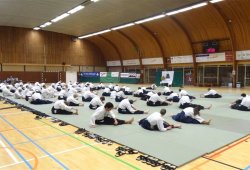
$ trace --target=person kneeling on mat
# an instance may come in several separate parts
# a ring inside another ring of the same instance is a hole
[[[69,103],[63,100],[59,100],[55,102],[51,110],[52,114],[63,114],[68,115],[73,114],[78,115],[78,110],[72,107],[69,106],[68,107]]]
[[[138,110],[135,108],[133,104],[134,102],[133,100],[123,99],[119,104],[118,108],[118,112],[122,114],[147,114],[148,112],[149,111],[144,111]]]
[[[209,125],[211,121],[211,120],[206,121],[206,120],[203,119],[200,115],[200,109],[199,107],[191,108],[193,107],[189,107],[184,109],[183,108],[182,112],[181,112],[177,114],[172,116],[172,120],[173,119],[176,121],[185,123],[194,124],[204,124]]]
[[[166,109],[161,109],[160,112],[155,112],[150,115],[146,118],[143,119],[139,121],[139,125],[145,129],[150,130],[158,130],[162,132],[164,132],[173,128],[181,128],[181,126],[179,125],[172,125],[166,122],[163,118],[163,117],[166,113]]]
[[[124,120],[116,119],[115,115],[112,111],[112,110],[114,107],[114,106],[111,102],[107,102],[104,106],[101,106],[96,109],[96,110],[92,115],[90,121],[90,127],[96,127],[96,124],[101,125],[114,125],[131,124],[134,120],[134,118],[132,118],[129,120]]]

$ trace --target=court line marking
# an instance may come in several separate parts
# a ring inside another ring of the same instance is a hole
[[[225,163],[223,163],[223,162],[212,159],[204,157],[202,158],[204,158],[214,162],[222,164],[226,166],[227,166],[240,170],[241,170],[243,169],[238,167]]]
[[[27,161],[17,149],[16,151],[16,148],[9,142],[7,138],[5,138],[5,137],[0,131],[0,135],[8,144],[16,153],[25,163],[29,168],[30,169],[32,170],[32,166],[28,163],[30,162],[27,162]]]
[[[51,154],[54,155],[58,155],[69,152],[76,150],[81,150],[79,149],[90,147],[87,145],[83,146],[77,147],[76,148],[68,149],[66,150],[53,153]],[[24,161],[19,161],[18,163],[14,163],[1,166],[0,165],[0,169],[12,166],[19,164],[24,163]],[[43,159],[50,156],[47,155],[43,155],[43,156],[36,157],[39,159]],[[33,158],[29,159],[26,160],[29,162],[34,160],[34,158]],[[98,145],[98,143],[92,143],[92,145]]]
[[[25,149],[20,148],[16,148],[16,149],[21,150],[25,152],[26,152],[34,157],[35,158],[31,158],[36,162],[34,162],[34,166],[33,166],[32,170],[36,170],[38,165],[38,159],[36,155],[29,151]],[[25,161],[16,161],[18,162],[14,163],[14,165],[19,164],[21,163],[19,162],[23,163]],[[8,148],[10,147],[5,147]],[[29,162],[28,159],[27,161]]]
[[[40,125],[42,126],[31,127],[23,128],[19,128],[20,130],[33,129],[43,127],[45,125]],[[11,131],[16,129],[5,129],[7,130],[0,131],[1,132],[6,132]]]
[[[39,138],[32,141],[40,141],[50,139],[61,137],[66,136],[65,134],[60,134],[61,135],[46,136],[48,137]],[[30,141],[24,141],[22,142],[12,144],[14,145],[18,145],[28,143],[30,143]]]
[[[20,111],[13,113],[14,112],[10,112],[8,113],[9,112],[5,113],[7,112],[1,113],[0,114],[0,115],[7,116],[5,115],[9,116],[23,114],[28,114],[29,113],[30,115],[30,112],[24,111]]]
[[[30,140],[30,142],[36,146],[42,151],[50,156],[51,160],[52,159],[65,169],[69,170],[69,168],[67,167],[61,162],[47,151],[42,147],[35,142],[29,137],[20,130],[17,128],[7,120],[0,115],[0,118],[6,122],[8,124],[15,129],[21,134],[29,140]]]
[[[214,154],[208,156],[204,156],[207,158],[211,158],[215,156],[216,155],[218,155],[236,146],[243,142],[244,142],[249,139],[250,139],[250,136],[249,136],[245,138],[244,138],[241,140],[240,140],[237,142],[231,145],[225,146],[226,148],[214,153]]]
[[[232,145],[224,146],[223,149],[224,147],[226,148],[219,151],[217,153],[215,150],[214,154],[213,154],[210,156],[202,156],[202,158],[207,159],[207,160],[199,164],[192,168],[193,169],[197,169],[203,165],[204,165],[210,161],[211,161],[218,157],[218,155],[219,157],[221,153],[224,152],[229,149],[249,139],[250,137],[250,136],[247,136],[245,137],[241,140],[240,140]],[[213,157],[214,159],[212,159]]]
[[[37,120],[41,122],[42,122],[47,125],[62,132],[67,135],[77,140],[86,145],[87,145],[100,152],[118,161],[125,164],[134,169],[138,170],[141,169],[123,160],[118,158],[107,152],[99,148],[94,146],[89,143],[82,140],[77,137],[74,136],[69,133],[62,130],[49,124],[48,123],[41,120]]]
[[[1,141],[3,140],[0,140],[0,143],[5,150],[8,154],[14,161],[15,163],[19,162],[17,159],[9,149],[10,148],[5,147],[7,146]]]

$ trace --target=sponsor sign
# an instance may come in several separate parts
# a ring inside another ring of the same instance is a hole
[[[250,58],[250,50],[247,50],[243,51],[236,51],[236,60],[249,60]]]
[[[139,59],[134,59],[130,60],[123,60],[123,65],[125,66],[136,65],[140,65],[140,63]]]
[[[79,74],[83,77],[99,77],[100,75],[100,73],[98,72],[82,72]]]
[[[107,61],[107,66],[121,66],[121,64],[120,60],[117,60],[113,61]]]
[[[187,63],[193,63],[193,56],[191,55],[186,55],[184,56],[174,56],[170,57],[171,63],[172,64]]]
[[[152,65],[159,64],[163,64],[163,58],[144,58],[146,59],[142,59],[142,64],[145,65]]]

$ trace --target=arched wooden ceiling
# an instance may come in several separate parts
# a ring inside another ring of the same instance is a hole
[[[171,16],[167,16],[161,19],[150,22],[144,23],[143,24],[150,32],[141,26],[137,25],[108,33],[103,35],[104,36],[114,43],[122,54],[122,59],[130,59],[135,58],[135,52],[133,46],[138,46],[141,58],[156,57],[167,57],[181,55],[189,55],[193,53],[202,53],[202,42],[210,40],[218,40],[220,45],[220,51],[224,51],[233,50],[233,47],[230,41],[233,38],[235,46],[235,50],[250,50],[250,5],[249,0],[228,0],[195,9]],[[111,56],[110,50],[115,50],[111,47],[103,44],[103,41],[94,37],[90,37],[89,39],[102,49],[107,58],[107,60],[111,60],[118,59],[118,56],[114,51]],[[119,32],[121,32],[133,40],[134,44],[124,38]],[[108,50],[108,55],[104,52]],[[230,21],[230,24],[226,23]],[[159,47],[161,46],[163,50]]]
[[[146,31],[146,30],[141,27],[137,25],[135,25],[135,26],[119,30],[121,31],[128,36],[134,41],[135,41],[141,54],[141,58],[159,57],[162,57],[161,50],[160,52],[160,47],[158,46],[156,40],[152,37],[153,36]]]
[[[107,41],[99,36],[94,36],[93,38],[92,36],[90,40],[89,38],[89,40],[101,49],[102,52],[106,61],[113,60],[120,60],[119,55],[119,53],[117,53],[116,49]]]
[[[237,50],[249,50],[250,48],[250,1],[248,0],[231,0],[223,2],[214,5],[218,6],[220,10],[227,18],[230,23],[231,27],[232,27],[235,38],[236,51]]]
[[[151,31],[155,33],[155,34],[158,38],[159,39],[161,44],[164,48],[163,47],[164,52],[164,56],[168,56],[167,57],[171,56],[184,55],[188,55],[192,54],[192,51],[189,42],[188,44],[188,40],[181,28],[170,18],[169,17],[165,17],[165,18],[151,22],[144,23],[143,25],[147,26]]]
[[[104,56],[102,52],[96,45],[91,42],[87,40],[83,40],[85,41],[77,41],[73,44],[75,45],[70,48],[75,49],[80,49],[81,51],[78,50],[77,54],[70,60],[74,61],[71,63],[77,63],[80,65],[88,65],[93,66],[91,65],[97,66],[101,66],[106,65],[106,62]],[[79,54],[84,54],[84,59],[79,60]],[[81,48],[78,48],[78,46],[81,46]],[[95,56],[93,57],[88,57],[90,56]],[[73,50],[71,51],[75,51],[77,50]]]
[[[125,37],[117,31],[112,31],[105,34],[103,34],[103,38],[104,37],[108,39],[114,43],[121,53],[122,57],[122,59],[131,59],[138,58],[138,54],[135,48],[131,42]]]

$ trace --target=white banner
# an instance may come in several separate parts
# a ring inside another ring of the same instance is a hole
[[[77,72],[75,71],[66,71],[66,83],[67,83],[71,81],[72,83],[77,82]]]
[[[120,73],[120,77],[123,78],[128,78],[129,77],[129,73]]]
[[[146,59],[142,59],[142,64],[145,65],[152,65],[159,64],[163,64],[163,58],[144,58]]]
[[[111,72],[111,77],[119,77],[119,72]]]
[[[140,74],[134,73],[120,73],[120,77],[123,78],[140,78]]]
[[[160,84],[163,84],[167,83],[168,85],[172,85],[173,80],[174,76],[174,71],[162,71],[162,75]]]
[[[170,57],[171,61],[171,64],[188,63],[193,63],[193,56],[191,55],[186,55],[184,56],[174,56]]]
[[[107,77],[107,72],[100,72],[100,77]]]
[[[197,63],[202,62],[209,62],[222,61],[226,61],[226,56],[224,51],[223,53],[219,53],[203,54],[197,54],[196,57],[196,61]]]
[[[113,61],[107,61],[107,66],[121,66],[121,64],[120,60],[117,60]]]
[[[247,50],[243,51],[236,51],[236,60],[249,60],[250,58],[250,50]]]
[[[125,66],[136,65],[140,65],[140,63],[139,59],[134,59],[130,60],[123,60],[123,65]]]

